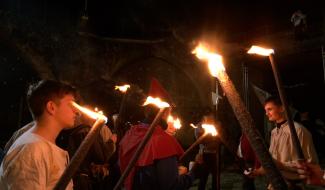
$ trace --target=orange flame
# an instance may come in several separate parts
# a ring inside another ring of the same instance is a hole
[[[152,104],[158,107],[159,108],[166,108],[171,106],[166,102],[161,101],[161,99],[159,98],[154,98],[150,96],[149,95],[143,105],[145,106],[149,104]]]
[[[210,133],[212,136],[216,136],[217,134],[217,132],[214,126],[215,125],[207,124],[202,124],[202,128],[205,130],[205,134],[206,134]]]
[[[72,105],[77,109],[91,118],[98,120],[97,119],[105,120],[105,124],[107,122],[107,118],[105,115],[104,116],[102,111],[91,111],[91,110],[81,106],[74,102],[72,102]],[[97,109],[96,107],[95,109]]]
[[[204,60],[208,62],[208,66],[211,74],[212,75],[215,77],[217,77],[219,72],[221,71],[225,71],[225,68],[223,64],[222,56],[219,55],[208,50],[208,48],[204,46],[204,45],[200,43],[192,52],[194,54],[200,59]]]
[[[261,47],[253,45],[248,51],[247,53],[250,54],[256,54],[264,56],[269,56],[270,54],[274,54],[274,50],[272,49],[268,49]]]
[[[179,118],[174,119],[174,117],[170,115],[169,114],[167,121],[168,122],[173,123],[174,128],[176,129],[180,129],[182,125],[181,126],[181,122]]]
[[[115,86],[115,90],[118,90],[124,93],[128,90],[129,87],[130,89],[130,85],[126,85],[128,84],[121,86]]]

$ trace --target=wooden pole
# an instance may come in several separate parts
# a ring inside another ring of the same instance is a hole
[[[290,131],[291,135],[291,139],[294,147],[293,147],[297,155],[299,161],[301,161],[305,160],[301,146],[296,132],[293,120],[291,116],[291,112],[288,105],[286,95],[283,87],[281,78],[279,74],[278,70],[273,54],[270,54],[269,56],[269,60],[270,60],[274,76],[280,97],[281,101],[285,111],[285,113]]]
[[[218,138],[216,142],[216,171],[215,169],[216,175],[216,190],[220,190],[221,188],[221,150],[221,142],[219,138],[217,137],[215,138]],[[214,78],[214,90],[218,98],[219,94],[218,82],[216,78]],[[216,102],[213,102],[213,105],[215,105],[215,109],[213,111],[214,116],[214,120],[217,121],[217,114],[218,106],[217,102],[218,102],[216,97]]]
[[[272,185],[273,188],[277,190],[287,190],[287,186],[281,174],[277,168],[270,154],[269,153],[262,136],[260,134],[255,126],[254,122],[252,118],[241,99],[232,82],[229,77],[225,71],[220,71],[218,74],[218,79],[221,86],[226,95],[227,98],[243,131],[247,136],[250,143],[261,163],[266,172],[266,176]]]
[[[182,162],[185,157],[198,145],[202,142],[207,135],[208,134],[204,134],[202,135],[189,147],[179,159],[179,162]]]
[[[57,183],[54,188],[54,190],[65,190],[68,184],[83,161],[95,139],[96,138],[97,138],[99,133],[101,129],[105,124],[107,120],[101,119],[97,119],[96,121],[91,128],[84,140],[83,140],[81,144],[72,158],[71,161],[67,167]]]

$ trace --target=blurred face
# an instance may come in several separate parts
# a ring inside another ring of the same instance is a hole
[[[166,122],[167,120],[167,129],[165,130],[168,134],[173,135],[176,133],[176,129],[173,124],[173,122],[168,121],[169,114],[170,116],[172,111],[172,109],[171,108],[167,108],[162,117]]]
[[[284,115],[284,111],[283,106],[281,106],[277,105],[272,102],[269,102],[265,104],[264,108],[267,116],[269,120],[269,121],[276,122],[281,122],[285,119]]]
[[[54,115],[58,122],[62,127],[63,128],[70,128],[74,127],[75,123],[78,113],[77,109],[73,107],[72,102],[76,100],[75,99],[73,95],[66,95],[56,104],[55,115]]]
[[[177,129],[175,128],[172,122],[167,122],[168,126],[166,130],[165,131],[170,135],[175,135]]]

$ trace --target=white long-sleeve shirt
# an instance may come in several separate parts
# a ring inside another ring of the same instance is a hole
[[[52,190],[67,166],[69,159],[68,153],[57,146],[38,135],[35,134],[28,130],[15,141],[4,158],[0,168],[0,190],[36,190]],[[66,189],[72,189],[72,180],[68,185]]]

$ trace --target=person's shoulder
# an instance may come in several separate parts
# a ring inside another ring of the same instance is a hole
[[[298,122],[294,121],[294,125],[297,131],[308,132],[307,128],[302,124]]]
[[[36,159],[40,158],[44,155],[47,155],[43,153],[50,153],[44,148],[46,145],[46,143],[41,141],[36,141],[38,142],[34,142],[22,145],[23,146],[21,150],[22,154],[23,154],[29,157],[34,157]]]
[[[274,127],[271,131],[271,135],[274,133],[276,133],[277,127]]]
[[[42,139],[36,139],[40,137],[34,137],[35,139],[34,141],[30,141],[25,143],[20,144],[22,145],[25,152],[28,152],[32,154],[36,154],[41,153],[45,154],[45,155],[49,153],[49,147],[51,146],[50,143]]]
[[[6,155],[4,159],[4,165],[18,166],[29,165],[35,165],[32,163],[41,163],[44,157],[45,157],[50,154],[49,153],[48,149],[44,148],[47,144],[45,142],[37,141],[33,141],[35,142],[30,142],[17,144],[10,149],[10,150]]]
[[[307,135],[311,137],[311,134],[306,127],[301,124],[302,123],[296,122],[294,121],[295,130],[297,131],[297,134],[302,134]]]

